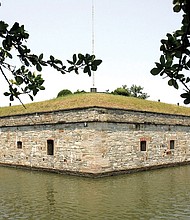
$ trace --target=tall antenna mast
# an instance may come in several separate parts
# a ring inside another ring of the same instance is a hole
[[[94,0],[92,0],[92,55],[94,55],[94,47],[95,43],[94,36]],[[93,87],[94,89],[95,85],[95,77],[94,70],[92,73]]]
[[[94,55],[94,46],[95,42],[94,31],[94,0],[92,0],[92,55]],[[93,70],[92,73],[92,88],[89,90],[92,92],[97,92],[97,88],[95,88],[95,74]]]

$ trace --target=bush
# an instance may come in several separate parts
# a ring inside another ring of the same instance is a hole
[[[112,92],[111,93],[115,95],[119,95],[126,96],[134,97],[144,99],[146,99],[150,96],[146,93],[143,93],[143,90],[144,88],[140,86],[134,85],[133,85],[129,88],[125,85],[123,85],[123,86],[116,89]]]
[[[83,90],[79,91],[81,90],[78,90],[74,92],[74,94],[85,93],[87,92]]]
[[[72,94],[72,92],[71,91],[67,89],[65,89],[61,90],[58,94],[57,97],[60,97]]]
[[[129,96],[130,96],[130,94],[128,90],[129,89],[124,88],[120,88],[122,87],[116,89],[111,93],[115,95]]]

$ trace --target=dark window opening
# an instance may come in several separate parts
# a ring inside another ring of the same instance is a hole
[[[47,155],[54,155],[54,141],[52,140],[47,140]]]
[[[140,141],[140,150],[142,151],[146,151],[146,141]]]
[[[140,124],[135,124],[135,128],[136,130],[140,130]]]
[[[170,149],[174,149],[175,145],[175,141],[174,140],[170,140]]]
[[[22,149],[22,142],[21,141],[17,141],[17,147],[18,149]]]

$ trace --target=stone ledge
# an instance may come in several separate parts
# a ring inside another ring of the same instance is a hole
[[[101,178],[105,177],[114,176],[125,174],[129,174],[146,171],[161,169],[165,168],[181,166],[190,165],[190,161],[185,161],[181,162],[177,162],[173,163],[163,164],[152,166],[141,167],[137,168],[133,168],[125,170],[112,171],[103,173],[91,173],[75,171],[63,170],[47,168],[39,167],[32,166],[32,167],[24,165],[11,164],[7,163],[0,163],[0,167],[7,167],[19,169],[34,171],[44,172],[55,173],[65,175],[75,176],[93,178]]]

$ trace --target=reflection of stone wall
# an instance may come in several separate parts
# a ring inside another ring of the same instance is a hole
[[[96,108],[87,108],[83,109],[77,109],[24,115],[20,115],[0,118],[0,136],[1,140],[0,153],[0,164],[8,164],[51,169],[53,170],[79,173],[100,174],[109,172],[122,171],[152,167],[169,164],[184,163],[190,162],[190,117],[186,116],[171,115],[154,113],[133,111],[116,109]],[[47,155],[47,140],[54,140],[54,155]],[[147,143],[147,151],[140,151],[140,140],[145,140]],[[170,139],[175,141],[175,149],[170,151],[169,146]],[[22,149],[17,148],[17,141],[22,142]]]

